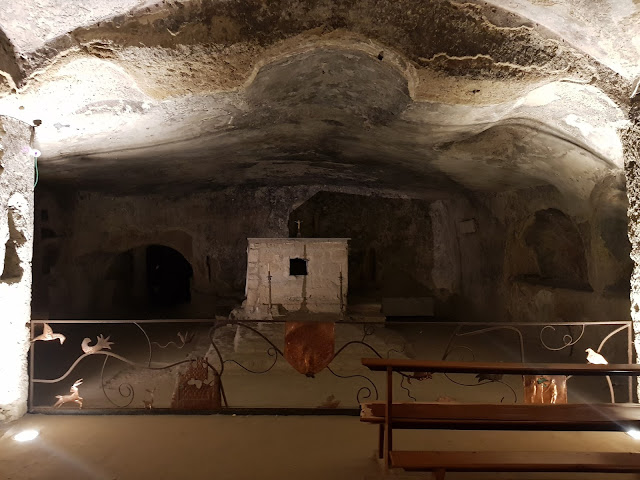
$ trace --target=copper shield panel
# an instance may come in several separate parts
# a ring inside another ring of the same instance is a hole
[[[287,322],[285,329],[285,340],[284,355],[287,361],[299,372],[311,377],[323,370],[332,360],[334,356],[335,332],[335,322]]]

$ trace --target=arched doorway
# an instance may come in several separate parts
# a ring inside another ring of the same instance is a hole
[[[191,301],[191,280],[193,276],[193,268],[180,252],[168,246],[153,244],[128,250],[117,255],[110,264],[106,276],[107,287],[101,297],[109,304],[108,308],[112,315],[136,318],[144,317],[169,318],[177,316]]]
[[[170,307],[191,302],[190,284],[193,273],[191,265],[179,252],[169,247],[158,245],[150,245],[145,249],[147,270],[146,281],[149,304],[158,307]]]

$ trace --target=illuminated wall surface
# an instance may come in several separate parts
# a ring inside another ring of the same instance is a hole
[[[33,214],[34,162],[29,150],[31,127],[23,122],[0,115],[0,260],[0,343],[0,421],[10,421],[26,413],[27,386],[27,375],[28,325],[31,313],[31,286],[32,276],[31,263],[33,244]]]
[[[628,228],[629,236],[632,246],[631,257],[634,262],[634,268],[631,277],[631,317],[634,323],[635,337],[635,346],[637,357],[636,361],[640,361],[640,172],[639,168],[640,158],[640,108],[636,105],[630,112],[631,124],[622,135],[622,140],[625,147],[625,169],[627,180],[627,190],[629,201],[629,208],[628,212],[629,222]],[[640,385],[638,385],[638,393],[640,396]]]

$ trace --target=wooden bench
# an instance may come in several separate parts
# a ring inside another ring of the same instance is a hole
[[[413,471],[432,471],[437,480],[444,479],[446,471],[525,472],[575,472],[630,473],[640,472],[640,454],[630,453],[572,452],[496,452],[466,451],[430,452],[393,450],[393,429],[515,430],[530,431],[626,431],[630,429],[640,429],[640,404],[563,404],[551,405],[529,404],[455,404],[433,403],[393,403],[393,372],[465,373],[476,374],[616,376],[640,376],[640,365],[535,364],[423,361],[375,358],[361,360],[364,365],[372,370],[386,372],[386,401],[361,404],[361,421],[379,425],[379,456],[384,459],[385,468],[393,467]]]

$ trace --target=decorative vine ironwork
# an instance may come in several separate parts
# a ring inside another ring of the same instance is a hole
[[[218,399],[212,404],[224,408],[230,408],[224,386],[225,379],[229,379],[226,367],[232,365],[240,370],[232,369],[233,374],[264,375],[274,372],[281,358],[289,363],[283,363],[285,370],[293,365],[287,355],[287,348],[281,349],[272,336],[260,330],[262,324],[280,322],[252,322],[251,321],[224,320],[136,321],[110,321],[82,322],[83,328],[90,324],[96,327],[133,324],[142,335],[147,353],[143,359],[133,359],[122,353],[121,346],[129,353],[137,353],[129,347],[136,339],[128,334],[126,342],[112,332],[100,332],[73,346],[73,330],[79,322],[67,321],[33,321],[31,328],[30,405],[31,411],[54,408],[52,404],[34,406],[34,389],[36,385],[57,384],[67,380],[88,357],[103,357],[99,371],[99,386],[106,401],[114,408],[133,408],[135,398],[141,398],[142,410],[158,410],[154,404],[157,385],[140,387],[151,394],[150,400],[136,395],[137,382],[126,378],[118,383],[117,374],[107,382],[108,363],[117,361],[128,367],[152,372],[169,371],[179,367],[183,372],[200,360],[209,373],[207,377],[184,378],[184,390],[193,393],[215,390]],[[497,324],[426,322],[414,322],[405,324],[353,322],[336,323],[330,327],[360,326],[360,333],[350,333],[352,340],[346,339],[334,352],[332,344],[327,363],[322,363],[317,367],[338,379],[355,383],[355,399],[357,403],[379,399],[379,389],[375,379],[353,357],[356,352],[365,351],[367,355],[382,358],[411,356],[414,349],[398,328],[403,325],[422,331],[431,328],[453,328],[441,358],[446,361],[456,352],[462,352],[474,362],[478,356],[471,346],[459,343],[461,340],[502,331],[513,332],[521,361],[525,362],[525,331],[537,330],[537,340],[544,351],[558,352],[575,347],[585,339],[586,328],[614,326],[599,343],[598,354],[616,334],[627,332],[627,362],[631,364],[632,344],[631,338],[632,322],[573,322],[538,324],[525,323]],[[52,378],[35,378],[36,347],[39,342],[50,342],[53,346],[47,349],[81,348],[82,353],[72,361],[61,374]],[[177,331],[177,340],[166,340],[166,324],[196,323],[208,329],[208,352],[196,355],[191,349],[186,358],[162,362],[154,361],[154,348],[167,352],[165,357],[186,349],[194,338],[193,328]],[[267,362],[262,366],[249,365],[226,350],[227,346],[216,333],[224,328],[232,330],[236,336],[240,330],[248,332],[264,345],[264,350],[254,346],[250,354],[253,361],[260,361],[261,350]],[[84,401],[77,388],[88,389],[91,383],[83,367],[84,384],[76,382],[68,394],[57,395],[56,407],[67,404],[85,408],[90,405],[87,394],[83,393]],[[478,378],[476,383],[461,380],[445,374],[444,378],[456,385],[467,387],[479,387],[495,384],[507,389],[508,394],[501,397],[501,402],[512,396],[515,403],[519,397],[513,386],[499,378]],[[397,372],[400,378],[399,387],[412,401],[418,401],[419,396],[413,388],[418,382],[432,378],[430,373],[413,373]],[[376,332],[381,326],[396,334],[395,345],[387,345],[383,355],[371,340],[381,341]],[[146,327],[150,324],[163,324],[165,340],[154,339]],[[614,388],[610,379],[606,376],[612,402],[615,402]],[[558,341],[559,327],[570,329]],[[336,361],[349,353],[353,352],[338,367]],[[629,396],[633,398],[632,383],[629,383]],[[42,333],[36,335],[36,327],[41,325]],[[433,355],[433,352],[419,352],[420,355]],[[59,331],[62,324],[67,324],[66,329]],[[579,328],[578,332],[571,331],[573,327]],[[346,366],[349,372],[341,371]],[[60,404],[60,399],[69,399]]]
[[[579,336],[574,340],[572,334],[564,334],[562,340],[564,344],[559,347],[551,347],[544,341],[543,336],[544,332],[549,329],[555,332],[556,330],[555,326],[547,325],[542,328],[539,335],[540,341],[544,348],[550,351],[559,351],[564,349],[568,347],[571,347],[578,343],[582,338],[584,334],[586,329],[586,325],[582,325],[582,328]]]
[[[538,336],[541,346],[548,351],[557,352],[576,345],[583,339],[587,326],[594,326],[621,325],[606,335],[599,345],[596,352],[600,353],[602,349],[609,340],[618,333],[627,331],[627,363],[632,363],[632,345],[631,340],[632,324],[628,321],[613,321],[609,322],[564,322],[544,324],[526,323],[520,323],[504,324],[481,328],[477,328],[461,333],[462,328],[472,328],[477,324],[466,323],[458,325],[451,336],[441,359],[446,360],[453,350],[462,348],[468,350],[471,354],[474,361],[476,356],[470,347],[461,345],[454,345],[454,341],[459,337],[478,335],[499,330],[508,330],[516,332],[519,342],[521,363],[525,361],[524,337],[520,328],[541,328]],[[543,337],[546,331],[555,332],[558,326],[570,328],[576,325],[582,329],[575,339],[572,332],[563,335],[560,346],[550,346]],[[613,385],[610,376],[605,376],[609,388],[611,403],[616,403]],[[488,382],[475,384],[466,384],[454,381],[446,375],[445,376],[450,380],[459,385],[470,387],[494,382],[499,380],[492,380]],[[633,379],[629,378],[629,388],[628,395],[629,401],[633,402]],[[504,382],[498,381],[512,390],[516,399],[517,396],[511,387]],[[567,380],[573,377],[568,376]]]

